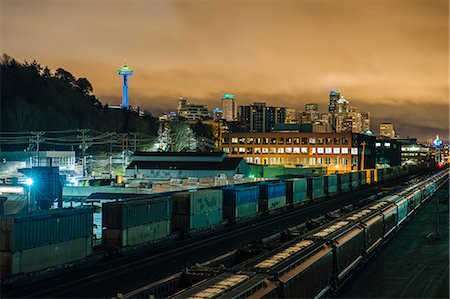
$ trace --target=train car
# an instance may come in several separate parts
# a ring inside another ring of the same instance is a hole
[[[286,183],[286,200],[288,205],[296,205],[304,203],[308,201],[307,188],[307,179],[305,178],[291,178],[289,179],[284,179],[286,180],[282,181]]]
[[[350,175],[351,190],[354,191],[359,189],[360,187],[360,176],[359,172],[355,171],[356,172],[351,172]]]
[[[385,201],[380,201],[370,206],[369,209],[371,209],[381,211],[383,218],[384,227],[383,232],[383,236],[384,238],[388,238],[395,230],[397,226],[398,218],[398,214],[397,207],[394,203]]]
[[[338,174],[338,180],[339,188],[341,193],[349,192],[351,189],[350,177],[350,173],[341,173],[343,174]]]
[[[278,209],[282,208],[286,206],[286,183],[282,182],[265,182],[260,184],[260,189],[259,212],[267,212],[269,213]]]
[[[324,198],[326,196],[325,191],[324,177],[322,176],[316,176],[312,177],[308,177],[307,179],[308,189],[308,197],[312,200],[316,200]]]
[[[208,189],[195,191],[175,193],[173,196],[173,206],[172,225],[173,231],[177,231],[183,233],[187,233],[210,229],[211,229],[219,225],[222,221],[223,214],[222,210],[223,204],[222,190],[218,189]]]
[[[408,200],[408,215],[409,215],[415,211],[419,206],[421,203],[421,194],[420,190],[419,190],[410,194],[406,197]]]
[[[170,235],[171,234],[172,202],[170,197],[159,198],[132,200],[104,203],[102,207],[102,223],[103,227],[102,236],[102,244],[107,246],[120,247],[134,246],[143,244],[156,242]]]
[[[230,220],[234,222],[237,221],[250,218],[258,215],[259,207],[260,190],[258,186],[249,186],[241,187],[233,186],[228,188],[223,189],[223,217]]]
[[[270,281],[268,275],[251,273],[234,273],[226,272],[183,290],[168,298],[178,299],[185,298],[194,298],[211,299],[215,298],[219,299],[230,298],[277,298],[277,285]]]
[[[324,176],[324,182],[325,192],[328,197],[333,196],[339,193],[339,188],[338,175],[336,174],[329,174],[331,175]]]
[[[364,209],[346,218],[345,220],[352,221],[356,221],[361,222],[364,228],[364,246],[365,254],[368,255],[376,248],[383,239],[384,231],[383,215],[376,210],[372,209]]]
[[[320,297],[328,291],[331,287],[333,264],[333,258],[332,247],[321,241],[313,240],[306,240],[301,238],[292,241],[278,249],[267,254],[260,258],[247,269],[247,270],[270,275],[276,279],[280,286],[278,294],[282,298],[311,298]]]

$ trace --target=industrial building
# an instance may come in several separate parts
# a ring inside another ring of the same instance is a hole
[[[211,177],[215,177],[219,174],[224,174],[229,177],[238,174],[248,175],[249,171],[249,167],[243,158],[237,157],[228,157],[226,154],[218,152],[205,153],[193,152],[135,152],[129,165],[126,170],[126,176],[141,175],[148,178],[181,178],[196,177],[200,178]]]
[[[63,172],[72,172],[76,171],[76,164],[75,151],[4,151],[0,151],[0,157],[2,162],[0,165],[0,173],[4,172],[7,173],[15,173],[20,168],[29,168],[38,166],[45,167],[55,166],[59,167],[59,170]],[[77,170],[81,172],[81,169]]]
[[[380,137],[376,139],[376,162],[377,166],[383,167],[387,167],[398,166],[402,164],[402,144],[394,139]]]
[[[375,168],[375,137],[369,135],[353,133],[322,133],[300,132],[272,132],[268,133],[231,133],[224,135],[222,144],[224,152],[229,154],[232,157],[242,157],[249,163],[269,165],[280,165],[288,167],[315,166],[327,167],[329,172],[346,172],[354,170],[368,169]]]

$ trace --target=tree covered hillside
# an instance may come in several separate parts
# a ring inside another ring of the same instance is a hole
[[[93,93],[93,87],[86,78],[76,78],[69,72],[59,67],[54,73],[47,67],[42,67],[37,61],[20,63],[4,53],[0,61],[1,73],[1,126],[0,131],[23,131],[80,129],[84,128],[104,132],[116,132],[120,133],[135,132],[155,136],[157,131],[157,120],[148,113],[141,117],[136,112],[121,110],[109,109],[98,100]]]

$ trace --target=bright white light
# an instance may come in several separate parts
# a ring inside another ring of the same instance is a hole
[[[26,185],[30,186],[34,183],[33,179],[29,178],[27,178],[25,182]]]

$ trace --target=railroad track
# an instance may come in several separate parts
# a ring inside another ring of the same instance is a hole
[[[38,283],[28,285],[22,288],[7,290],[2,297],[39,298],[77,298],[95,297],[100,298],[111,297],[120,292],[128,292],[182,270],[190,262],[202,262],[228,252],[254,240],[266,237],[282,230],[341,207],[380,193],[390,192],[381,188],[391,188],[402,182],[411,181],[421,174],[416,174],[404,178],[395,180],[385,184],[348,193],[328,199],[313,202],[276,214],[265,216],[236,226],[226,227],[203,236],[199,236],[183,242],[177,242],[143,252],[136,256],[132,256],[98,265],[88,269],[53,279],[48,279]]]

